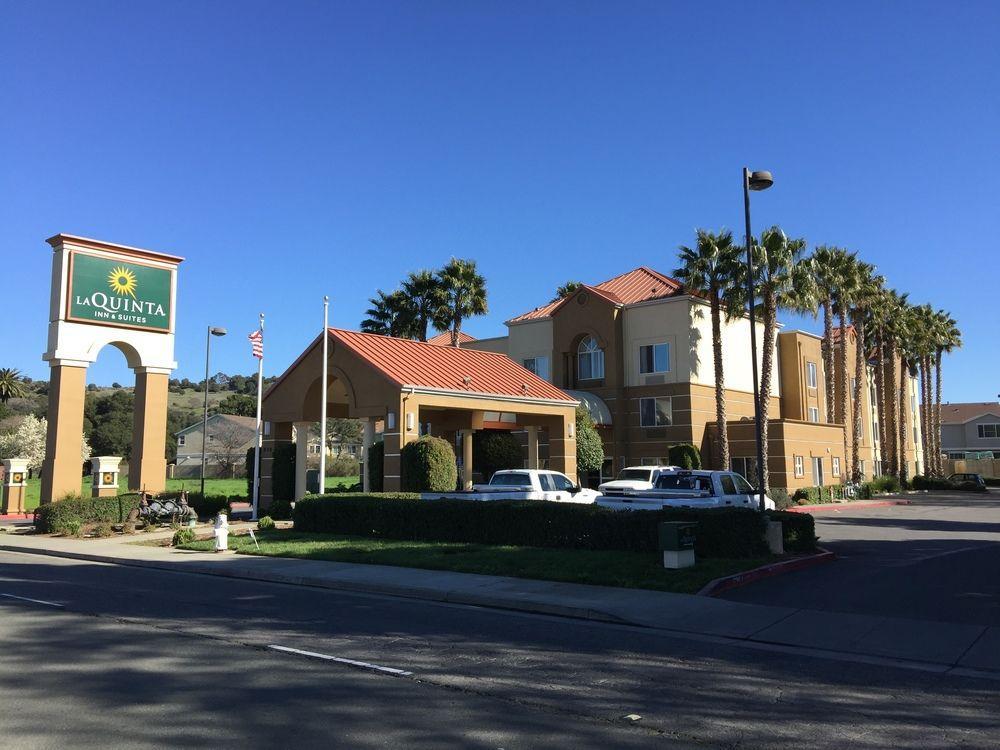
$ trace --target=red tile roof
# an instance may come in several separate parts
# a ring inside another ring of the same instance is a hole
[[[351,350],[397,385],[520,398],[554,400],[574,403],[574,399],[550,383],[540,378],[516,363],[504,354],[436,345],[411,340],[331,328],[329,330],[330,339]]]
[[[427,339],[426,343],[441,346],[451,346],[451,331],[445,331]],[[459,333],[459,340],[462,344],[475,341],[475,337],[461,331]]]
[[[585,289],[600,296],[617,305],[626,305],[683,294],[682,284],[676,280],[643,266],[593,286],[584,285]],[[569,297],[554,301],[508,320],[507,323],[514,323],[549,318]]]

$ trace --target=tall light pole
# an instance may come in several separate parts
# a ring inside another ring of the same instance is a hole
[[[751,342],[756,449],[757,455],[757,487],[759,494],[759,508],[761,512],[766,510],[765,499],[763,443],[761,415],[761,397],[759,386],[756,334],[754,266],[753,261],[749,190],[760,191],[769,188],[773,183],[772,174],[767,171],[750,171],[744,166],[743,179],[747,265],[747,292],[749,307],[750,333]]]
[[[208,403],[209,381],[210,346],[212,336],[225,336],[227,332],[225,328],[208,326],[206,337],[206,361],[204,387],[204,401],[203,422],[200,489],[201,494],[204,499],[205,493],[206,451],[206,447],[208,440],[207,426],[208,414]]]

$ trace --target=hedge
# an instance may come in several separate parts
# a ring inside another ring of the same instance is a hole
[[[524,458],[521,444],[511,433],[500,431],[475,431],[473,435],[473,468],[481,474],[486,483],[496,471],[523,468],[524,464]]]
[[[815,521],[812,515],[805,513],[778,511],[771,511],[768,515],[771,521],[780,521],[782,525],[784,548],[786,552],[791,553],[810,552],[815,550],[817,538],[815,534]]]
[[[454,491],[457,485],[457,469],[455,453],[450,443],[442,438],[426,436],[406,444],[401,451],[400,459],[401,469],[401,486],[404,491],[415,492],[445,492]]]
[[[60,533],[69,527],[92,523],[106,522],[113,523],[123,523],[131,511],[139,507],[139,495],[131,494],[112,497],[67,499],[41,505],[35,510],[34,523],[36,531],[43,533]]]
[[[658,511],[617,512],[591,505],[576,505],[545,502],[475,502],[460,500],[420,500],[415,496],[402,493],[395,495],[316,496],[298,501],[293,512],[294,528],[298,531],[415,541],[456,542],[537,547],[658,552],[658,524],[663,521],[698,521],[695,551],[699,556],[734,558],[766,555],[765,518],[755,510],[736,508],[700,510],[678,508]]]
[[[272,462],[271,473],[272,495],[275,500],[291,501],[294,497],[295,487],[295,471],[296,447],[294,443],[288,442],[276,443],[272,450]]]
[[[983,477],[984,481],[987,486],[996,487],[1000,487],[1000,478],[994,477]]]
[[[379,441],[370,446],[367,452],[367,457],[365,469],[368,475],[370,489],[375,492],[381,492],[383,488],[384,468],[384,442]]]

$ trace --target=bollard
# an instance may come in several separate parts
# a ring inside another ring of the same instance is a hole
[[[228,535],[229,531],[228,518],[224,512],[221,512],[216,516],[214,526],[215,548],[215,552],[225,552],[228,548]]]
[[[659,545],[663,553],[663,563],[665,568],[675,569],[693,566],[695,562],[694,550],[696,522],[660,522],[659,527]]]

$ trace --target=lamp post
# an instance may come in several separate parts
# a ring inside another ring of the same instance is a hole
[[[773,184],[772,174],[767,171],[751,171],[744,166],[743,171],[743,182],[745,217],[745,227],[747,262],[747,292],[749,307],[750,331],[751,342],[756,449],[757,455],[757,487],[759,494],[759,508],[762,513],[765,509],[764,466],[761,414],[761,397],[759,386],[756,334],[754,270],[750,212],[750,190],[758,191],[765,190]]]
[[[207,330],[206,339],[206,362],[204,386],[204,400],[203,423],[201,464],[200,481],[200,491],[203,499],[205,495],[206,451],[206,447],[208,440],[207,426],[208,414],[208,402],[209,380],[210,345],[212,336],[225,336],[227,332],[225,328],[209,326]]]

